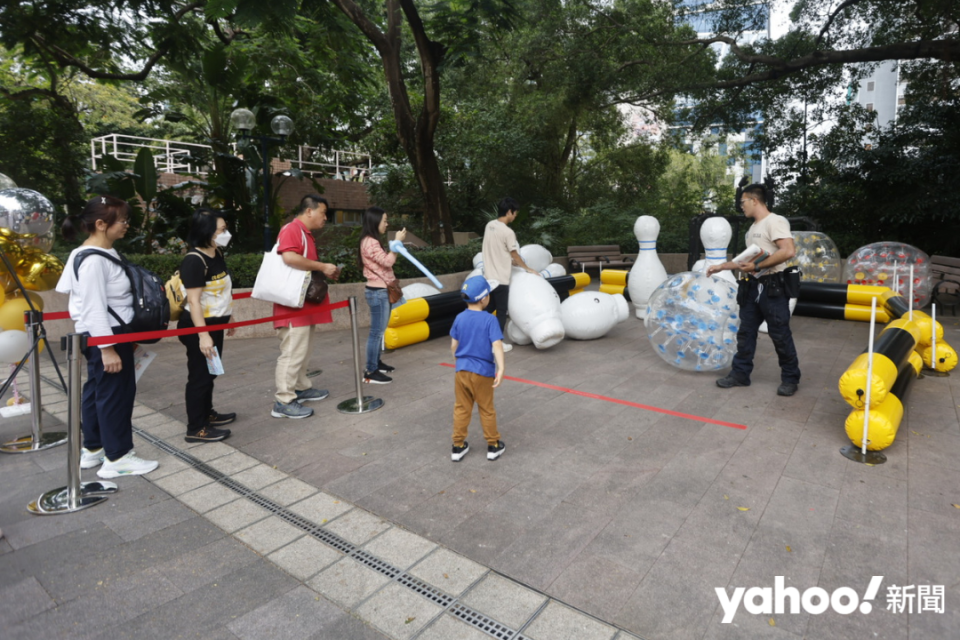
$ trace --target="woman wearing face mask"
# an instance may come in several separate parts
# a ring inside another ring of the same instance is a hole
[[[221,212],[201,207],[193,216],[187,240],[190,251],[184,257],[179,270],[181,281],[186,293],[186,301],[177,328],[210,327],[229,323],[232,307],[232,283],[221,248],[227,246],[231,237]],[[218,428],[235,421],[236,413],[219,413],[213,409],[213,394],[215,375],[208,371],[208,360],[217,355],[222,356],[225,330],[213,330],[178,337],[187,350],[188,375],[185,390],[185,402],[187,414],[186,442],[207,442],[224,440],[231,434],[230,430]],[[227,334],[232,335],[234,330],[228,329]]]

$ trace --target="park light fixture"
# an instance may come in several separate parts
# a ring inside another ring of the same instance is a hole
[[[269,148],[271,144],[282,145],[294,129],[294,124],[292,119],[285,115],[275,115],[270,122],[272,132],[278,137],[263,135],[251,135],[250,132],[256,127],[256,115],[248,109],[240,107],[234,110],[230,116],[230,121],[233,128],[239,132],[239,137],[245,139],[259,139],[262,163],[263,181],[264,248],[265,253],[272,249],[272,239],[270,229],[271,206],[270,185],[270,165]]]

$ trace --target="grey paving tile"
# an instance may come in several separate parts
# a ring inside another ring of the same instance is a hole
[[[255,491],[285,479],[288,476],[284,473],[264,464],[261,464],[232,475],[232,479]]]
[[[611,640],[618,630],[560,604],[553,600],[536,617],[530,625],[524,630],[524,634],[532,640]]]
[[[258,493],[264,497],[282,506],[287,506],[317,493],[319,490],[311,485],[294,478],[288,478],[277,483],[259,490]]]
[[[54,602],[36,579],[32,576],[6,586],[0,590],[0,620],[6,625],[11,625],[26,619],[55,606]]]
[[[195,513],[176,500],[167,499],[159,501],[155,504],[127,513],[104,519],[105,524],[125,541],[131,541],[136,540],[155,531],[171,526],[195,517]]]
[[[355,509],[337,518],[333,521],[325,525],[325,529],[356,545],[361,545],[390,528],[392,525],[386,521],[361,509]]]
[[[351,558],[344,558],[307,582],[309,587],[342,606],[349,608],[353,608],[389,581],[387,577],[362,565]]]
[[[635,590],[643,578],[643,574],[606,559],[581,553],[558,577],[547,589],[550,596],[603,620],[613,619]]]
[[[209,461],[208,464],[215,469],[229,476],[243,470],[248,469],[259,464],[258,460],[251,456],[239,452],[235,452]]]
[[[431,624],[418,636],[418,640],[487,640],[490,636],[476,628],[465,623],[450,615],[444,615]]]
[[[149,481],[156,482],[162,478],[173,475],[191,467],[187,463],[169,454],[163,453],[153,457],[159,464],[158,468],[149,474]]]
[[[283,546],[304,535],[301,530],[275,516],[271,516],[265,519],[238,531],[235,534],[237,538],[258,552],[265,555]]]
[[[239,617],[226,627],[242,640],[274,639],[297,640],[313,637],[319,629],[323,629],[342,618],[349,617],[346,613],[339,609],[304,586],[300,586]]]
[[[171,583],[185,593],[191,592],[205,585],[216,582],[221,578],[231,573],[242,569],[258,560],[257,556],[242,544],[230,537],[224,537],[191,549],[185,549],[183,554],[155,566],[157,570]]]
[[[405,570],[432,551],[437,548],[436,544],[413,533],[394,527],[385,532],[364,545],[364,550],[397,567]]]
[[[206,513],[205,517],[214,524],[228,533],[232,533],[270,516],[270,512],[248,500],[244,499],[234,501],[223,506]]]
[[[444,592],[457,597],[488,572],[487,568],[442,547],[437,547],[435,551],[419,562],[407,572]]]
[[[353,507],[348,503],[322,492],[288,506],[290,511],[299,515],[314,523],[323,524],[349,511]]]
[[[236,449],[222,442],[208,442],[199,447],[195,447],[190,451],[190,455],[202,461],[207,462],[233,454]]]
[[[521,628],[547,600],[546,596],[524,587],[513,581],[496,574],[491,573],[462,597],[460,599],[464,604],[516,630]]]
[[[213,479],[193,469],[187,468],[174,474],[156,479],[150,478],[157,486],[173,496],[177,496],[197,488],[212,483]]]
[[[357,614],[391,638],[402,640],[410,638],[441,612],[442,608],[396,583],[392,583],[375,594],[357,609]]]
[[[230,502],[240,499],[244,499],[237,493],[228,487],[218,483],[211,483],[179,495],[177,499],[199,513],[205,513]]]
[[[344,556],[343,554],[310,536],[306,535],[270,554],[267,558],[298,579],[305,581]]]

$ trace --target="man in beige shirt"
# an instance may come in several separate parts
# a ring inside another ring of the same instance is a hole
[[[513,264],[535,275],[541,275],[527,266],[519,254],[519,246],[514,232],[509,226],[518,216],[519,204],[513,198],[505,197],[498,204],[498,218],[489,222],[485,228],[482,248],[484,277],[488,280],[494,280],[499,284],[491,293],[491,301],[486,310],[492,313],[497,310],[496,315],[501,331],[504,332],[508,310],[509,286]],[[512,345],[504,343],[504,352],[512,350]]]
[[[733,359],[731,373],[715,382],[722,388],[750,385],[759,327],[763,320],[767,322],[769,335],[773,342],[781,370],[781,383],[776,391],[780,396],[792,396],[797,392],[800,376],[799,361],[789,324],[790,318],[789,299],[784,278],[785,263],[795,256],[795,248],[788,221],[783,217],[770,212],[767,206],[767,191],[763,184],[752,184],[743,189],[741,203],[745,216],[754,221],[745,237],[746,245],[755,244],[769,255],[758,264],[729,262],[709,267],[706,273],[710,275],[719,271],[738,269],[746,278],[740,280],[738,296],[740,323],[737,339],[737,352]]]

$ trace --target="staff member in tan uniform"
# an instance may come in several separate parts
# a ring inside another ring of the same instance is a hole
[[[502,333],[504,331],[508,311],[509,289],[512,266],[516,265],[535,275],[541,275],[527,266],[519,255],[519,246],[514,231],[508,227],[518,216],[519,204],[513,198],[507,197],[498,202],[498,218],[489,222],[485,228],[482,251],[484,264],[484,277],[489,281],[494,281],[498,284],[491,293],[491,301],[486,310],[491,313],[495,312]],[[512,351],[512,345],[504,342],[503,347],[504,352]]]
[[[785,263],[796,255],[789,223],[784,217],[770,212],[767,207],[767,190],[762,184],[751,184],[743,189],[741,203],[745,216],[754,220],[746,235],[746,245],[755,244],[770,255],[758,264],[727,262],[707,268],[707,276],[719,271],[739,269],[746,278],[740,280],[738,295],[740,325],[737,337],[737,352],[733,360],[731,373],[715,382],[721,388],[750,385],[759,327],[765,320],[778,357],[781,370],[781,383],[777,390],[778,395],[791,396],[796,393],[800,379],[799,361],[789,324],[790,318],[788,284],[784,277]]]

